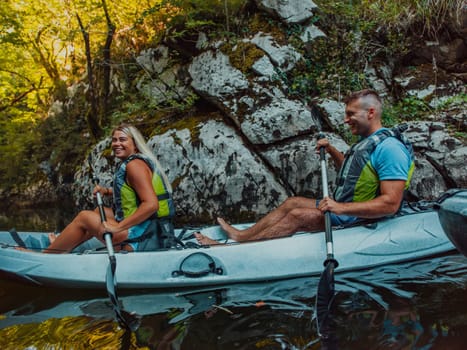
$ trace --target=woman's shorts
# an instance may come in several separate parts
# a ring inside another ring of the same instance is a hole
[[[128,229],[128,239],[134,239],[139,237],[143,235],[144,234],[151,223],[151,220],[147,220],[143,222],[132,227]],[[128,245],[132,247],[133,251],[138,251],[138,247],[141,242],[129,242]]]

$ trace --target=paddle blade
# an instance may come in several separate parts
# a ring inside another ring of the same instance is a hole
[[[139,327],[141,320],[141,316],[134,313],[130,313],[124,310],[120,304],[116,291],[116,277],[115,279],[116,261],[115,256],[109,256],[109,263],[106,274],[106,285],[108,294],[118,321],[121,327],[125,328],[132,331],[136,331]]]
[[[121,326],[133,332],[137,330],[139,327],[141,323],[142,316],[135,313],[130,313],[125,310],[121,309],[119,313],[117,313],[117,317]]]
[[[109,262],[108,267],[106,273],[106,286],[109,297],[113,305],[118,305],[118,298],[116,292],[116,282],[115,275],[116,265],[116,261],[115,256],[111,256],[110,258],[109,256]]]
[[[335,291],[334,286],[334,269],[337,265],[337,261],[331,259],[326,262],[325,268],[320,277],[316,299],[316,317],[318,332],[320,335],[325,334],[329,331],[330,311],[332,302],[334,298]]]

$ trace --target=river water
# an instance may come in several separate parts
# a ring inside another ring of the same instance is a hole
[[[366,271],[336,274],[336,296],[332,305],[332,341],[324,341],[318,336],[314,314],[318,277],[313,277],[263,283],[245,284],[201,290],[179,290],[167,291],[141,290],[133,292],[118,293],[123,309],[140,317],[140,323],[135,331],[127,331],[119,326],[105,290],[81,290],[53,289],[28,286],[12,281],[0,280],[0,349],[201,349],[330,349],[444,349],[449,350],[464,349],[467,342],[467,257],[453,252],[447,255],[406,263],[384,266]],[[37,220],[32,224],[23,223],[16,228],[24,231],[39,226],[44,230],[60,229],[61,222],[52,215],[47,220],[53,224],[41,226]],[[11,221],[3,214],[0,229],[11,229]]]

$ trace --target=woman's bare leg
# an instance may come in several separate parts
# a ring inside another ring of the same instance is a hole
[[[101,221],[98,212],[86,210],[80,212],[69,225],[67,225],[60,235],[56,236],[51,242],[48,248],[43,251],[45,253],[63,253],[70,252],[74,247],[91,238],[98,235],[101,225]]]
[[[316,201],[317,200],[303,197],[289,197],[277,208],[265,216],[254,225],[244,230],[239,230],[228,224],[222,218],[218,218],[217,220],[219,224],[229,237],[237,241],[243,241],[255,239],[258,235],[263,236],[262,232],[268,232],[268,230],[278,224],[292,210],[301,208],[305,209],[316,208]]]
[[[46,253],[63,253],[70,252],[75,247],[85,241],[93,237],[93,234],[97,234],[100,223],[99,216],[95,211],[81,211],[73,220],[69,225],[67,225],[60,235],[56,236],[47,249],[42,252]]]

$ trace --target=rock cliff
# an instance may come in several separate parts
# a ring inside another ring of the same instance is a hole
[[[234,222],[254,220],[274,208],[288,196],[303,195],[319,198],[322,192],[319,160],[314,148],[318,132],[323,131],[341,151],[345,151],[349,146],[343,122],[344,105],[339,98],[318,98],[308,99],[304,96],[291,96],[288,84],[279,77],[297,68],[304,62],[303,54],[282,36],[278,39],[277,32],[259,31],[247,34],[231,46],[220,40],[212,40],[200,32],[192,51],[192,56],[186,64],[171,64],[171,45],[162,45],[143,51],[137,59],[145,74],[136,82],[139,90],[158,104],[168,99],[183,100],[197,94],[210,117],[191,116],[191,122],[166,125],[161,132],[151,137],[149,142],[173,184],[179,223],[190,222],[212,223],[216,216],[223,216]],[[421,48],[405,70],[394,66],[393,62],[381,62],[367,66],[363,73],[368,84],[382,95],[389,105],[396,95],[421,97],[433,107],[453,96],[466,95],[466,70],[461,67],[466,62],[466,40],[457,39],[440,44],[420,43]],[[413,143],[416,154],[416,170],[409,193],[412,199],[433,199],[448,188],[467,187],[466,148],[465,140],[455,137],[451,131],[452,123],[466,127],[465,96],[458,104],[451,104],[449,110],[431,115],[424,120],[411,120],[406,135]],[[297,24],[301,29],[300,38],[305,46],[316,40],[326,40],[326,33],[316,26],[312,20],[317,7],[311,0],[255,0],[258,9],[288,25]],[[107,157],[110,140],[105,138],[92,150],[92,158],[102,182],[110,184],[109,173],[113,166],[112,160]],[[75,176],[74,193],[80,206],[89,203],[90,191],[87,163]],[[329,161],[329,181],[332,189],[337,171]]]

